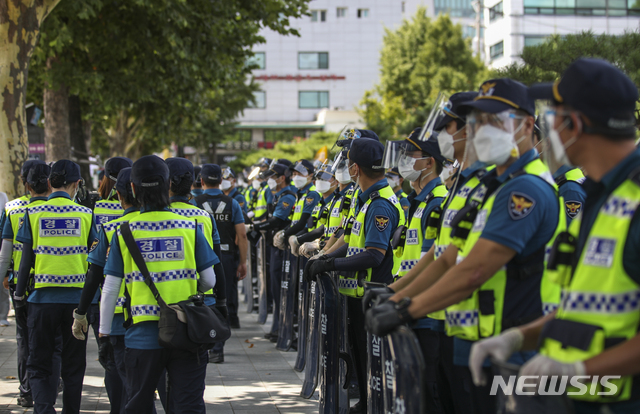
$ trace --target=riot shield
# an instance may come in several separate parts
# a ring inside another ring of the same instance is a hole
[[[401,326],[384,338],[383,361],[383,379],[385,390],[384,396],[385,412],[402,413],[424,413],[425,406],[423,389],[424,385],[423,373],[425,368],[421,349],[415,335],[411,329],[405,326]]]
[[[308,284],[304,278],[304,269],[308,259],[299,255],[298,260],[298,267],[297,271],[298,277],[298,311],[297,316],[298,326],[297,349],[298,349],[296,361],[293,369],[300,372],[304,369],[306,360],[306,345],[309,332],[309,326],[308,322],[309,314],[309,293]]]
[[[292,255],[289,248],[286,248],[283,257],[283,267],[281,289],[281,301],[278,340],[276,345],[276,349],[282,351],[289,351],[292,346],[294,338],[294,322],[297,291],[297,263],[298,257]]]
[[[339,413],[340,400],[339,396],[340,380],[340,336],[345,334],[338,330],[340,316],[339,303],[339,292],[336,284],[327,273],[322,273],[317,279],[318,300],[320,305],[318,327],[320,339],[318,385],[319,383],[319,414]]]
[[[348,360],[349,356],[348,330],[347,301],[346,296],[340,294],[338,299],[339,307],[339,332],[341,332],[340,339],[340,352],[341,358],[339,368],[340,382],[345,385],[339,389],[339,414],[348,414],[350,406],[349,391],[351,373]]]
[[[256,261],[258,291],[258,324],[265,324],[267,319],[269,307],[267,289],[268,291],[268,275],[266,239],[265,232],[261,232],[262,236],[260,238],[256,247]]]
[[[382,357],[384,344],[382,338],[367,332],[367,412],[372,413],[380,413],[384,412],[384,394],[382,378]],[[364,285],[365,291],[371,288],[380,286],[382,284],[369,282]]]
[[[559,387],[562,380],[552,381],[548,378],[546,395],[517,395],[514,388],[510,395],[506,395],[502,387],[497,387],[497,414],[531,414],[538,413],[561,414],[574,414],[573,405],[566,394],[559,394],[555,392]],[[495,375],[503,378],[504,384],[517,384],[518,378],[519,366],[505,362],[500,362],[492,359],[492,369]]]
[[[320,291],[317,287],[317,282],[314,281],[309,284],[309,288],[308,297],[309,295],[307,332],[308,332],[306,343],[300,344],[298,350],[299,354],[303,346],[306,349],[306,362],[304,368],[305,376],[302,388],[300,394],[301,397],[308,399],[312,397],[317,387],[318,381],[319,340],[319,325],[317,316],[321,315],[321,300],[318,296]]]
[[[247,306],[247,313],[252,313],[258,310],[259,296],[258,283],[257,262],[256,258],[257,250],[257,245],[249,241],[249,253],[247,256],[247,275],[243,281],[244,301]]]

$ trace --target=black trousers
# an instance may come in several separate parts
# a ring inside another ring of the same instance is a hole
[[[275,247],[271,247],[270,268],[270,284],[274,306],[273,307],[273,322],[271,330],[271,333],[277,335],[279,327],[280,301],[281,291],[283,259],[283,251]]]
[[[466,414],[493,414],[496,412],[497,396],[490,396],[490,388],[492,383],[493,373],[491,368],[483,368],[483,372],[489,380],[485,386],[478,387],[473,384],[471,372],[468,366],[454,366],[455,378],[458,382],[460,386],[456,391],[457,403],[456,410],[460,409]]]
[[[117,375],[121,386],[121,390],[119,394],[114,396],[109,395],[109,399],[111,404],[111,413],[119,412],[120,413],[124,413],[127,400],[127,391],[125,386],[126,382],[126,367],[124,359],[125,353],[125,344],[124,335],[110,335],[110,341],[113,347],[114,353],[114,358],[115,372],[110,373],[108,372],[105,373],[105,388],[106,386],[108,373],[110,378]],[[119,401],[115,399],[119,397]],[[107,391],[109,393],[108,388]]]
[[[81,341],[72,336],[73,311],[77,305],[68,304],[30,303],[28,319],[29,337],[29,356],[27,366],[34,404],[34,412],[40,414],[55,414],[54,405],[57,395],[57,378],[53,379],[55,375],[54,357],[56,348],[56,338],[59,332],[62,337],[61,375],[64,382],[63,403],[63,413],[68,414],[75,414],[80,412],[83,379],[86,367],[86,339]]]
[[[238,291],[237,287],[238,281],[236,275],[238,266],[238,262],[235,258],[233,253],[228,253],[222,252],[221,262],[223,266],[225,274],[226,286],[227,309],[228,309],[229,316],[237,316],[238,308]],[[216,342],[213,348],[212,347],[213,352],[223,352],[225,342]]]
[[[14,302],[14,307],[16,326],[17,358],[18,379],[20,383],[19,388],[21,395],[31,395],[31,389],[29,383],[29,377],[27,367],[27,362],[29,354],[29,337],[27,323],[28,325],[28,303],[22,307],[16,307]],[[12,284],[10,291],[12,299],[14,291]]]
[[[207,355],[205,351],[198,355],[190,352],[165,349],[158,349],[146,350],[126,348],[125,357],[127,389],[130,394],[125,410],[126,414],[153,414],[154,394],[163,373],[166,369],[170,386],[168,397],[172,414],[205,414],[206,410],[203,397],[204,393],[207,362]]]
[[[355,371],[357,377],[360,396],[360,400],[366,407],[367,391],[367,335],[365,329],[365,319],[362,307],[362,298],[347,297],[348,327],[348,335],[349,343],[351,348]]]

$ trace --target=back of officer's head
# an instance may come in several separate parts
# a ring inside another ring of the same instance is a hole
[[[204,164],[202,167],[201,174],[202,182],[208,187],[219,187],[222,181],[222,170],[220,166],[216,164]]]
[[[161,210],[169,206],[170,202],[169,193],[169,169],[164,160],[154,155],[150,155],[142,157],[133,163],[130,177],[134,190],[134,195],[141,207],[147,210]]]
[[[120,170],[118,174],[115,186],[116,191],[118,192],[121,205],[125,204],[132,207],[139,207],[138,201],[136,199],[133,194],[133,191],[131,187],[131,174],[132,168],[128,167]]]
[[[26,182],[31,190],[35,194],[40,195],[48,193],[49,188],[48,179],[51,172],[51,167],[44,162],[40,162],[32,166],[29,170],[26,180]]]
[[[115,184],[119,173],[121,169],[131,167],[133,162],[129,158],[123,157],[113,157],[105,161],[104,176],[100,183],[98,191],[99,194],[102,199],[107,199],[109,196]]]
[[[63,159],[56,162],[51,166],[51,170],[49,180],[51,187],[55,189],[70,189],[81,180],[80,166],[72,161]]]
[[[194,165],[188,160],[184,158],[167,158],[165,161],[169,169],[170,181],[170,189],[174,196],[181,196],[179,197],[189,196],[191,192],[191,187],[194,181],[195,175]]]
[[[27,179],[30,169],[36,165],[40,164],[44,164],[45,162],[41,160],[28,160],[23,163],[20,174],[20,178],[22,179],[23,184],[27,184]]]
[[[201,188],[201,166],[194,166],[194,177],[193,188]]]

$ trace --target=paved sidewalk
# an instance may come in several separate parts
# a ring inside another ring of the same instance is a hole
[[[241,329],[232,331],[232,337],[225,345],[225,362],[221,364],[208,364],[205,397],[208,412],[219,414],[244,413],[318,413],[318,392],[310,401],[299,397],[303,374],[293,371],[297,353],[276,351],[274,344],[263,338],[271,325],[271,315],[265,325],[257,325],[257,315],[245,313],[246,305],[240,304],[240,317]],[[33,409],[25,409],[15,404],[18,393],[15,330],[14,319],[10,317],[11,327],[0,327],[0,413],[32,413]],[[87,368],[84,381],[82,408],[82,413],[109,413],[110,406],[103,383],[104,371],[97,361],[97,344],[91,335],[87,350]],[[156,405],[159,414],[165,413],[158,399]],[[59,413],[62,408],[60,394],[56,408]]]

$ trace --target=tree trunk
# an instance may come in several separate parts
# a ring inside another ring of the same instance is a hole
[[[23,192],[21,181],[19,175],[21,167],[28,154],[28,143],[27,126],[25,106],[27,81],[29,62],[38,39],[42,22],[60,0],[0,0],[0,103],[2,107],[0,111],[0,191],[6,192],[10,199]]]
[[[70,141],[73,159],[80,165],[81,170],[81,174],[88,188],[93,189],[90,172],[89,155],[86,144],[86,140],[84,134],[84,128],[81,113],[81,102],[79,96],[75,95],[71,95],[68,100],[69,120]]]
[[[46,162],[54,162],[58,160],[72,158],[70,138],[69,111],[69,102],[68,87],[63,84],[57,85],[45,84],[44,92],[45,144]],[[56,64],[57,59],[53,57],[47,58],[47,68],[49,69]]]

